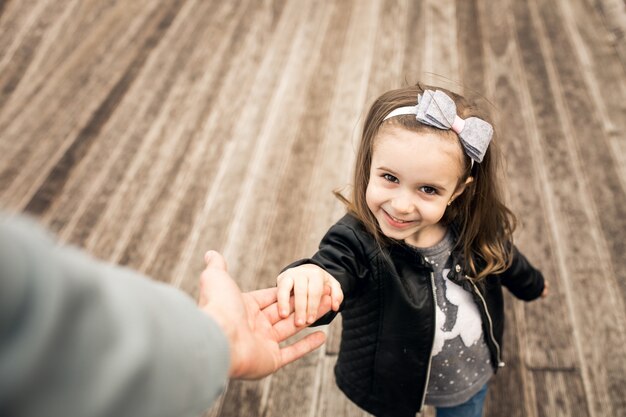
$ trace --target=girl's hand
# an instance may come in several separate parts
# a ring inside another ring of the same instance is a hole
[[[327,272],[318,266],[311,264],[306,264],[300,266],[288,269],[282,273],[277,277],[279,314],[282,318],[289,316],[290,306],[289,302],[292,289],[294,294],[295,312],[295,325],[301,326],[314,323],[316,319],[320,301],[325,294],[330,294],[332,302],[331,309],[337,312],[343,299],[343,293],[339,282]]]
[[[544,298],[548,296],[549,292],[549,285],[547,281],[545,281],[544,284],[544,288],[541,295],[541,298]]]

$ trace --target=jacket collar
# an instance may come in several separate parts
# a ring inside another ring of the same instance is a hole
[[[390,255],[399,255],[412,262],[416,263],[418,267],[432,271],[431,265],[426,261],[418,250],[402,241],[393,240],[389,239],[387,247]],[[464,256],[460,248],[456,247],[451,254],[451,268],[447,278],[470,291],[471,284],[468,280],[466,270],[466,264]],[[456,223],[449,226],[453,234],[453,239],[456,240],[460,233],[459,227]]]

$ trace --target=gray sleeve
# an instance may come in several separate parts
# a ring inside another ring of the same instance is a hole
[[[150,280],[130,270],[98,262],[78,250],[59,246],[31,222],[18,218],[0,217],[0,415],[23,416],[159,416],[178,417],[198,415],[210,405],[226,384],[230,360],[227,339],[216,323],[198,309],[192,299],[179,290]]]

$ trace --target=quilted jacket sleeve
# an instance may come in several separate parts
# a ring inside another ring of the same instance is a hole
[[[520,251],[514,245],[513,250],[513,262],[509,269],[502,273],[500,277],[502,284],[510,290],[513,295],[522,300],[529,301],[539,298],[542,293],[545,285],[542,273],[532,265]]]

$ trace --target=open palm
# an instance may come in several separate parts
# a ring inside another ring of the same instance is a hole
[[[282,319],[278,313],[277,296],[277,288],[269,288],[246,293],[242,293],[233,279],[228,275],[223,257],[216,252],[210,251],[205,256],[207,267],[201,275],[200,307],[218,321],[226,333],[231,346],[231,360],[230,377],[235,378],[255,379],[271,374],[283,366],[305,355],[323,344],[325,340],[325,334],[320,331],[310,334],[293,344],[281,348],[280,343],[301,331],[304,327],[296,327],[293,313]],[[318,311],[318,317],[329,311],[331,307],[330,295],[323,298]],[[293,301],[290,309],[293,311]]]

